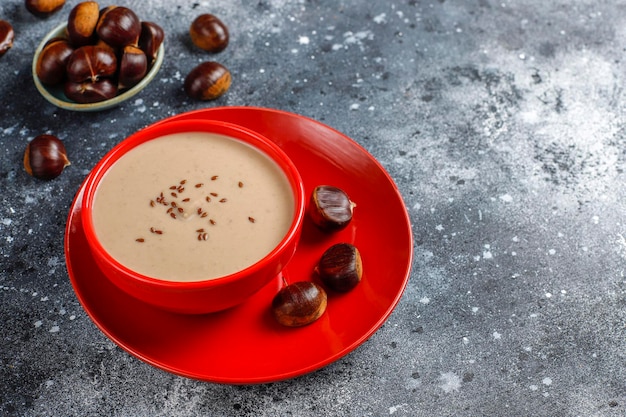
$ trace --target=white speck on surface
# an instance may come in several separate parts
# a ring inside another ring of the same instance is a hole
[[[389,415],[391,415],[393,414],[406,405],[407,404],[400,404],[402,405],[393,406],[389,407]]]
[[[430,298],[426,297],[421,297],[423,298],[420,298],[419,302],[423,304],[429,304],[430,302]]]
[[[492,335],[495,341],[496,340],[500,340],[502,337],[502,336],[499,332],[495,331],[494,331]]]
[[[477,313],[479,309],[478,307],[472,307],[472,309],[471,309],[473,313]]]
[[[49,331],[51,333],[56,333],[60,331],[60,327],[57,325],[55,325],[51,327]]]
[[[515,235],[512,239],[513,242],[518,242],[521,240],[516,236]]]
[[[492,259],[493,257],[492,251],[486,250],[484,251],[483,252],[483,259]]]
[[[378,24],[381,24],[386,22],[386,13],[381,13],[373,18],[373,21]]]
[[[556,251],[555,249],[550,249],[548,252],[549,255],[555,255]]]
[[[595,215],[592,218],[592,223],[594,224],[598,224],[599,222],[599,216]]]
[[[34,323],[34,327],[38,328],[42,326],[43,324],[44,323],[40,320],[39,320]]]
[[[443,231],[444,229],[443,225],[440,224],[438,225],[434,228],[438,231]]]
[[[358,103],[354,103],[350,105],[350,110],[358,110],[360,106],[359,105]]]
[[[530,385],[529,388],[532,391],[537,391],[539,387],[538,386],[533,384],[534,385]]]
[[[457,391],[461,386],[461,378],[452,372],[445,372],[447,373],[442,373],[439,379],[443,383],[439,386],[445,393],[449,393],[453,391]]]
[[[298,41],[299,44],[304,45],[308,45],[310,42],[310,40],[308,36],[299,36]]]
[[[12,221],[10,218],[5,218],[1,220],[1,223],[6,226],[7,226],[11,225]]]
[[[546,294],[545,292],[545,297],[547,298],[551,298],[552,296],[552,294],[548,292]]]
[[[542,379],[542,383],[547,386],[553,385],[552,384],[552,379],[548,377],[546,377]]]
[[[504,194],[499,197],[503,202],[512,202],[513,200],[512,196],[508,194]]]

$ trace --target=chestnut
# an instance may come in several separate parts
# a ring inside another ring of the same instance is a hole
[[[360,253],[356,247],[349,243],[338,243],[327,249],[323,254],[316,268],[316,270],[322,282],[328,287],[338,292],[346,292],[352,289],[361,281],[363,270]]]
[[[99,38],[108,44],[114,47],[122,47],[130,44],[137,45],[141,31],[141,22],[137,15],[130,9],[122,6],[113,6],[105,9],[102,13],[96,26],[96,32]]]
[[[67,81],[64,86],[64,94],[70,99],[78,103],[92,103],[104,101],[112,98],[116,96],[118,89],[116,83],[112,80],[106,78],[95,82],[88,81],[78,82]]]
[[[146,55],[138,46],[128,45],[124,47],[119,63],[118,80],[119,88],[129,88],[137,84],[147,74],[148,63]]]
[[[93,43],[95,36],[95,31],[99,16],[99,4],[95,1],[85,1],[76,5],[70,12],[67,23],[67,31],[69,39],[74,46],[81,46]]]
[[[202,14],[195,18],[190,27],[189,31],[192,42],[198,47],[206,51],[214,53],[220,52],[226,48],[229,42],[229,32],[227,26],[218,18],[211,14]]]
[[[309,207],[309,214],[314,223],[323,230],[330,231],[336,231],[345,228],[352,219],[353,214],[353,210],[356,205],[343,190],[337,187],[328,185],[319,185],[312,191]]]
[[[67,63],[67,76],[69,81],[74,82],[83,82],[88,81],[95,82],[104,77],[110,77],[114,76],[117,70],[117,59],[112,50],[103,47],[92,45],[87,45],[76,49],[70,56]]]
[[[273,315],[278,322],[284,326],[293,327],[303,326],[311,323],[318,319],[325,311],[327,306],[327,295],[324,289],[315,283],[306,281],[301,281],[293,283],[282,288],[273,298],[271,307]]]
[[[36,72],[37,76],[42,83],[46,85],[56,85],[62,83],[66,76],[66,65],[74,49],[66,39],[60,38],[54,38],[46,44],[39,55],[36,64]]]
[[[138,44],[139,48],[144,52],[148,60],[148,64],[151,66],[156,59],[160,47],[164,40],[164,31],[157,23],[143,21],[141,24],[141,31]]]
[[[0,19],[0,56],[4,55],[13,45],[15,35],[14,30],[12,26],[8,21]]]
[[[24,152],[23,163],[25,169],[28,174],[38,179],[49,180],[55,178],[61,174],[65,167],[69,166],[70,164],[64,144],[58,137],[47,134],[43,134],[37,136],[28,143]]]
[[[231,75],[227,68],[221,64],[213,61],[208,61],[200,64],[191,70],[184,80],[184,90],[189,97],[199,100],[212,100],[217,98],[224,94],[230,87],[232,80]]]
[[[25,0],[25,6],[29,12],[36,16],[41,17],[46,17],[60,10],[65,4],[65,0]]]

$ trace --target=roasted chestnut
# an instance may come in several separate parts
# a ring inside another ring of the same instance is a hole
[[[102,13],[96,27],[96,31],[99,39],[114,47],[122,47],[128,45],[137,45],[141,31],[141,22],[137,15],[130,9],[122,6],[113,6],[105,9]]]
[[[209,61],[200,64],[191,70],[184,80],[184,90],[189,97],[199,100],[212,100],[217,98],[224,94],[230,87],[232,80],[231,75],[227,68],[221,64],[213,61]]]
[[[37,76],[42,83],[48,85],[56,85],[62,83],[66,76],[66,69],[67,63],[74,50],[74,49],[66,39],[56,38],[49,41],[44,47],[39,55],[36,64],[36,72]]]
[[[132,45],[128,45],[124,47],[120,61],[118,75],[118,84],[120,89],[129,88],[137,84],[147,73],[148,63],[146,55],[139,47]]]
[[[105,78],[95,82],[90,81],[78,82],[67,81],[64,86],[64,92],[67,97],[75,102],[83,104],[88,103],[94,103],[104,101],[115,97],[118,91],[117,84],[112,80]]]
[[[352,289],[361,281],[363,270],[360,253],[354,245],[347,243],[338,243],[327,249],[323,254],[316,268],[316,270],[322,282],[329,288],[338,292],[346,292]]]
[[[76,5],[70,12],[67,23],[67,30],[68,36],[72,44],[76,47],[86,45],[94,42],[96,25],[97,25],[99,18],[99,4],[95,1],[85,1]]]
[[[343,190],[337,187],[328,185],[320,185],[313,190],[309,207],[309,214],[314,223],[323,230],[334,231],[345,228],[352,219],[353,215],[353,210],[356,205]]]
[[[315,283],[306,281],[301,281],[283,287],[275,296],[272,301],[272,312],[275,318],[280,324],[290,327],[297,327],[306,325],[311,323],[318,319],[325,311],[327,306],[327,295],[324,289]]]
[[[12,26],[8,21],[0,19],[0,56],[4,55],[13,45],[15,35],[14,30]]]
[[[24,153],[23,162],[24,167],[27,173],[32,176],[39,179],[48,180],[55,178],[60,175],[64,168],[70,165],[64,144],[58,137],[47,134],[37,135],[27,146]]]
[[[160,47],[164,40],[164,31],[157,23],[143,21],[141,24],[141,32],[138,44],[145,54],[148,60],[148,64],[151,66],[156,59]]]
[[[65,0],[25,0],[25,6],[29,12],[39,17],[45,17],[54,13],[61,9],[65,5]]]
[[[190,27],[189,31],[192,42],[198,47],[206,51],[214,53],[220,52],[226,48],[229,42],[229,32],[227,26],[218,18],[211,14],[202,14],[195,18]]]
[[[103,47],[92,45],[88,45],[76,49],[69,57],[66,68],[68,80],[72,82],[77,83],[88,81],[95,82],[102,78],[111,77],[115,75],[117,70],[117,59],[114,53],[109,49]]]

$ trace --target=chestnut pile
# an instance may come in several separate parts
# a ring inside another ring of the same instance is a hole
[[[271,308],[273,314],[278,323],[288,327],[298,327],[310,324],[315,321],[324,314],[328,303],[328,298],[325,287],[337,293],[347,293],[360,283],[363,273],[363,267],[360,252],[352,243],[342,242],[333,245],[324,251],[314,269],[323,286],[311,281],[299,281],[289,284],[285,284],[273,298]],[[353,212],[356,205],[341,188],[328,185],[319,185],[312,191],[308,212],[310,220],[321,230],[329,234],[342,230],[352,221]]]
[[[143,21],[129,8],[121,6],[109,6],[102,9],[96,1],[85,1],[78,4],[71,10],[67,23],[66,36],[52,39],[46,44],[40,54],[36,64],[36,72],[40,81],[46,86],[62,86],[65,96],[78,103],[95,103],[113,98],[121,91],[132,87],[141,81],[155,62],[159,48],[164,40],[164,31],[157,23]]]

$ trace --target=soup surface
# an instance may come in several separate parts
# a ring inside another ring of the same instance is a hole
[[[104,248],[121,263],[131,269],[154,278],[171,281],[197,281],[217,278],[239,271],[257,262],[274,249],[287,233],[294,216],[294,199],[287,177],[268,156],[248,144],[229,137],[203,132],[191,132],[164,136],[139,145],[120,158],[103,177],[95,195],[93,206],[93,220],[96,233]]]

